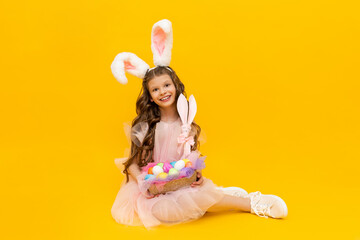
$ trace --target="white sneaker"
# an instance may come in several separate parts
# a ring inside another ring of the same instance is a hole
[[[274,195],[263,195],[259,191],[251,193],[246,197],[251,199],[250,200],[251,208],[251,213],[253,213],[261,217],[265,217],[266,218],[269,216],[273,218],[284,218],[288,215],[288,210],[286,205],[284,201],[279,197]]]
[[[248,195],[247,191],[244,190],[244,189],[237,187],[228,187],[224,188],[222,187],[218,187],[216,188],[221,190],[227,195],[235,196],[244,198]]]

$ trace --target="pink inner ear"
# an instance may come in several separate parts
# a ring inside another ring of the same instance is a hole
[[[153,39],[153,41],[155,45],[155,47],[159,54],[161,56],[164,50],[165,46],[166,35],[164,31],[159,27],[154,30]]]
[[[125,70],[134,69],[135,69],[135,65],[134,67],[129,61],[124,61],[124,64]]]

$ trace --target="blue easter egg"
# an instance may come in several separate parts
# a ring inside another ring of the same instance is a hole
[[[156,177],[152,174],[148,174],[145,176],[145,180],[147,180],[151,178]]]
[[[170,163],[172,165],[173,169],[176,163],[176,161],[174,161]]]

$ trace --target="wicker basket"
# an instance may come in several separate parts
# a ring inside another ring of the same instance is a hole
[[[160,187],[158,187],[155,185],[151,185],[149,189],[149,192],[153,195],[155,195],[165,193],[171,191],[175,191],[183,187],[190,185],[194,182],[196,181],[196,176],[197,178],[196,170],[190,178],[186,177],[178,179],[172,180],[168,182],[164,185]]]

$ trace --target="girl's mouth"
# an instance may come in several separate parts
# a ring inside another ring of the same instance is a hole
[[[166,102],[170,99],[171,95],[169,95],[165,97],[160,99],[160,101],[165,102]]]

